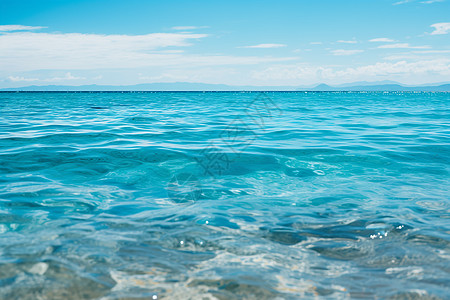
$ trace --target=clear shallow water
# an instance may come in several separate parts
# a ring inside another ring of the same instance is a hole
[[[446,299],[450,293],[450,181],[450,93],[405,94],[361,93],[124,93],[1,93],[0,98],[0,299],[240,299],[355,298],[413,298]]]

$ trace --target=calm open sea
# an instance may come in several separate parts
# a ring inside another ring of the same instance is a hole
[[[301,297],[347,298],[448,299],[450,288],[450,93],[231,93],[0,93],[0,299],[297,299]]]

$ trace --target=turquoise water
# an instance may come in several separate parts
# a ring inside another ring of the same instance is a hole
[[[320,297],[333,299],[394,298],[448,299],[450,282],[450,93],[46,93],[1,93],[0,98],[0,299],[291,299]]]

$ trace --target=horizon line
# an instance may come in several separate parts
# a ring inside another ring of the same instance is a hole
[[[231,90],[227,91],[215,90],[172,90],[174,91],[166,90],[144,91],[134,90],[122,90],[124,91],[119,90],[115,91],[101,90],[92,91],[86,90],[72,91],[74,90],[50,90],[46,91],[40,90],[31,90],[27,91],[23,90],[0,90],[0,93],[450,93],[450,91],[431,91],[421,90],[413,91],[391,90],[393,91],[385,90],[340,90],[336,91],[304,90],[297,91],[275,90]]]

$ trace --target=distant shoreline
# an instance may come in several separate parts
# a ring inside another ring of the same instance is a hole
[[[407,93],[411,94],[418,93],[450,93],[450,91],[391,91],[367,91],[363,90],[359,91],[354,90],[330,91],[318,91],[314,90],[296,91],[291,91],[263,90],[258,90],[246,91],[242,90],[228,91],[185,91],[181,90],[177,91],[101,91],[103,90],[95,91],[32,91],[23,91],[19,90],[13,91],[1,91],[0,89],[0,93],[5,93],[9,94],[14,93]]]
[[[131,85],[95,85],[97,84],[72,86],[66,85],[35,85],[16,87],[8,87],[0,88],[0,92],[87,92],[125,92],[129,93],[140,92],[230,92],[294,92],[450,92],[450,83],[434,83],[415,85],[410,85],[394,82],[356,82],[338,85],[318,84],[310,86],[301,85],[293,86],[252,86],[248,85],[244,86],[240,86],[221,84],[192,83],[188,82],[176,82],[174,83],[150,83]]]

